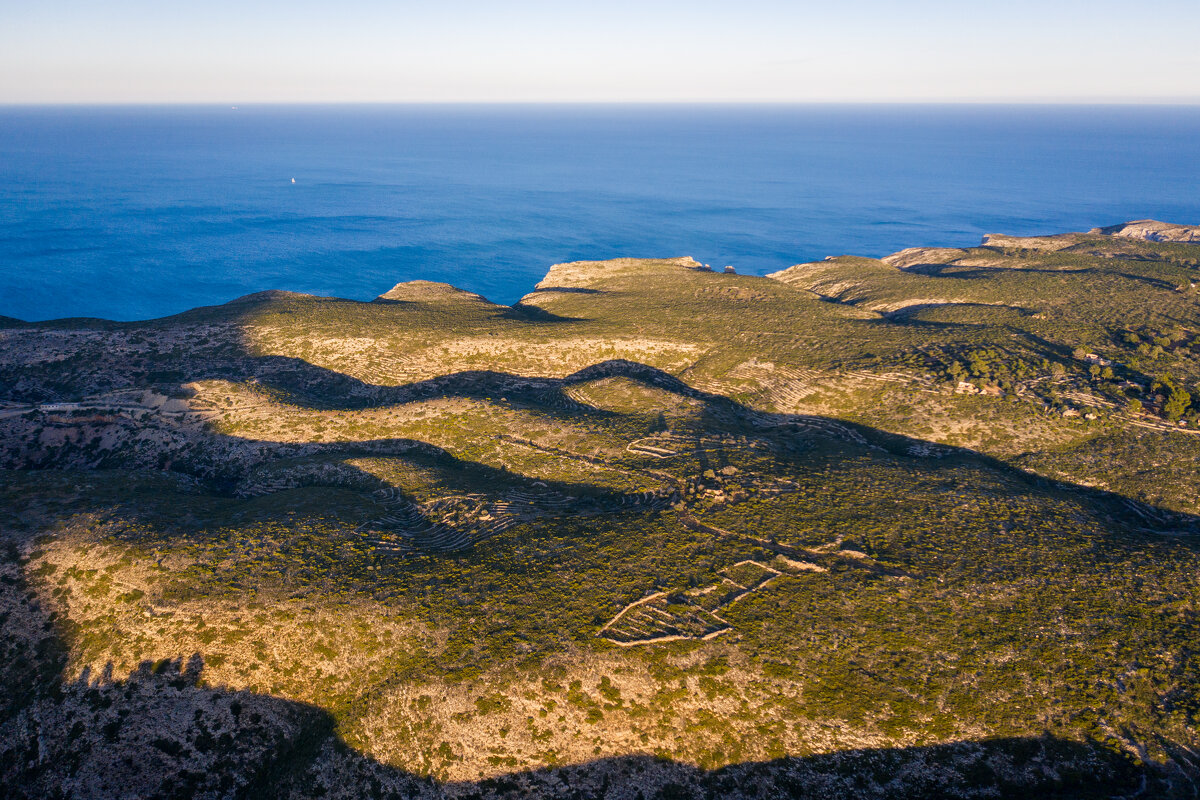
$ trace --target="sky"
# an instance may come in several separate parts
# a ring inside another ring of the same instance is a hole
[[[1144,0],[1136,4],[1106,0],[821,0],[632,1],[499,0],[341,0],[337,2],[245,0],[0,0],[0,103],[505,102],[1083,102],[1200,103],[1200,0]]]

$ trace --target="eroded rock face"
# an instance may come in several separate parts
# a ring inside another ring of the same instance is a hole
[[[1153,220],[1138,220],[1122,224],[1094,229],[1089,232],[1120,237],[1156,242],[1200,243],[1200,226],[1192,226],[1166,223]]]

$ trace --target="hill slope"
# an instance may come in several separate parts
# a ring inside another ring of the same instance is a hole
[[[0,781],[16,796],[480,796],[726,797],[812,793],[846,797],[1194,795],[1200,703],[1197,455],[1195,387],[1200,380],[1200,309],[1193,286],[1200,250],[1173,226],[1145,223],[1026,240],[990,235],[980,248],[907,250],[880,260],[842,256],[762,278],[712,273],[690,258],[561,264],[511,308],[439,283],[408,282],[367,303],[273,291],[146,323],[6,321],[0,333],[0,621],[3,637]]]

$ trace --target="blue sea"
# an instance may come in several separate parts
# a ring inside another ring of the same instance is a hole
[[[369,300],[404,279],[442,280],[509,304],[530,290],[551,264],[568,260],[688,255],[755,275],[835,254],[881,255],[915,245],[974,246],[985,232],[1029,234],[1078,230],[1139,218],[1200,223],[1200,107],[804,106],[385,106],[227,107],[0,107],[0,314],[29,320],[92,315],[123,320],[155,317],[269,288]]]

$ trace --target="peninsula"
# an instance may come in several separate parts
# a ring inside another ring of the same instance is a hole
[[[0,320],[0,784],[15,797],[606,797],[1193,797],[1200,772],[1200,289],[1200,227],[1145,221],[1032,239],[990,234],[979,247],[906,249],[881,259],[840,256],[758,277],[710,269],[688,257],[557,264],[522,301],[507,307],[445,284],[412,281],[365,302],[271,291],[149,322]]]

